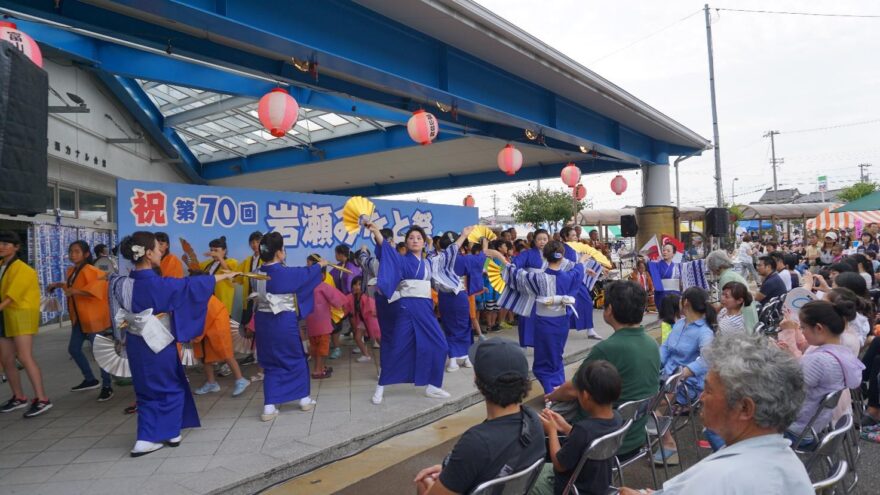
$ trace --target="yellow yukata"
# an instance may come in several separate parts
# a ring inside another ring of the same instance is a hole
[[[1,311],[4,322],[4,337],[12,337],[37,333],[40,322],[40,298],[41,294],[36,271],[26,263],[18,259],[14,259],[5,270],[0,281],[0,302],[9,297],[13,301]]]
[[[229,314],[231,314],[235,296],[235,287],[232,279],[226,279],[215,284],[214,294],[226,307]],[[220,268],[220,264],[212,259],[208,259],[200,264],[201,270],[213,276]],[[230,271],[238,271],[238,261],[232,258],[226,258],[225,261]]]

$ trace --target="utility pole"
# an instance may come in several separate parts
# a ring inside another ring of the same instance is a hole
[[[769,137],[771,140],[771,162],[773,173],[774,199],[774,203],[778,203],[777,167],[777,165],[784,163],[784,158],[777,159],[775,153],[775,141],[774,136],[780,134],[779,131],[772,130],[767,132],[763,137]]]
[[[493,210],[493,217],[497,218],[498,213],[497,206],[497,194],[495,190],[493,190],[492,198]]]
[[[715,175],[716,201],[716,207],[723,207],[720,148],[718,121],[717,113],[715,85],[712,34],[709,5],[705,3],[704,8],[707,35],[708,57],[712,119],[713,123],[714,145]]]
[[[873,166],[869,163],[863,163],[858,165],[860,172],[861,182],[866,183],[869,181],[869,176],[867,172],[865,170],[870,167]]]

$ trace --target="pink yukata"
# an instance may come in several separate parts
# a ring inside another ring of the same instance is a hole
[[[355,328],[360,329],[365,328],[368,336],[372,339],[381,339],[381,333],[376,310],[376,303],[374,298],[370,297],[364,292],[359,297],[359,308],[355,308],[355,298],[354,294],[348,294],[346,304],[344,307],[346,314],[352,315],[352,322]]]
[[[322,282],[314,289],[314,298],[313,309],[306,319],[307,332],[309,337],[314,337],[332,334],[333,328],[331,313],[331,307],[344,307],[347,301],[346,297],[342,292],[326,283]]]

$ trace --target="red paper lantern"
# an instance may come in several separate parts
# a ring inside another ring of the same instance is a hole
[[[514,175],[521,167],[523,159],[521,152],[510,144],[507,144],[499,153],[497,159],[497,163],[500,170],[510,176]]]
[[[616,195],[620,195],[627,190],[627,181],[623,176],[619,174],[613,178],[611,182],[611,189]]]
[[[279,88],[275,88],[260,99],[258,106],[258,115],[261,122],[271,135],[277,137],[282,137],[295,125],[298,115],[299,107],[297,102],[286,90]]]
[[[573,194],[575,199],[579,201],[584,199],[587,194],[587,190],[583,184],[577,184],[573,189]]]
[[[475,200],[472,195],[468,194],[463,200],[463,206],[470,207],[474,207],[475,205]]]
[[[36,42],[24,32],[18,30],[16,25],[10,22],[0,21],[0,40],[8,41],[29,58],[33,63],[42,68],[43,66],[43,61],[40,49]]]
[[[579,181],[581,177],[581,172],[579,168],[573,163],[568,163],[563,169],[561,173],[561,178],[564,184],[565,184],[569,187],[575,187]]]
[[[407,131],[412,140],[422,145],[429,145],[437,136],[439,132],[439,125],[436,117],[432,114],[419,109],[410,117],[407,123]]]

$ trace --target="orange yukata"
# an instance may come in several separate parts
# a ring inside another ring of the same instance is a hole
[[[163,277],[179,278],[183,278],[185,273],[184,266],[181,260],[176,255],[169,253],[162,258],[160,265],[160,269]]]
[[[202,359],[204,363],[212,363],[221,362],[234,357],[229,313],[221,300],[215,296],[211,296],[208,303],[204,332],[201,336],[193,340],[193,349],[196,357]]]
[[[68,311],[72,325],[79,323],[82,332],[88,334],[101,332],[111,327],[108,298],[108,281],[103,278],[106,274],[102,270],[86,263],[72,282],[71,288],[88,293],[90,296],[78,296],[68,297]],[[69,267],[67,271],[67,279],[69,282],[75,267]]]

